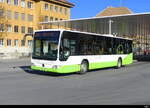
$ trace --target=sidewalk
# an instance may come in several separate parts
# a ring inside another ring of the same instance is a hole
[[[31,54],[19,53],[7,53],[3,54],[5,53],[0,53],[0,60],[11,59],[15,59],[26,58],[30,58],[31,56]]]

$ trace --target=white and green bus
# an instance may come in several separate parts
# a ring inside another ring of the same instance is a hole
[[[75,31],[65,30],[59,29],[55,30],[51,29],[46,29],[48,30],[39,30],[34,33],[33,42],[33,46],[32,61],[31,59],[32,64],[31,69],[36,70],[49,72],[62,73],[70,73],[77,72],[81,74],[88,72],[90,70],[104,68],[111,67],[115,67],[119,68],[123,66],[131,64],[133,62],[132,43],[132,39],[130,39],[108,35],[103,35],[91,33]]]

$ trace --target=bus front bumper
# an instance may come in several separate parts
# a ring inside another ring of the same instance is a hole
[[[31,66],[32,71],[33,70],[42,71],[48,72],[59,73],[63,73],[61,74],[65,73],[63,74],[67,73],[71,73],[80,71],[80,65],[70,65],[68,66],[57,66],[52,68],[48,68],[35,66]]]

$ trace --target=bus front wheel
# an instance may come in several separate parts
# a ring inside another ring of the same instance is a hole
[[[83,60],[80,67],[80,71],[79,74],[86,74],[84,73],[88,72],[89,64],[87,60]]]

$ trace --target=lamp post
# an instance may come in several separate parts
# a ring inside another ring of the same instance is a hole
[[[110,17],[109,22],[109,34],[112,35],[112,24],[113,22]]]

